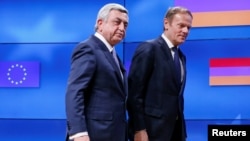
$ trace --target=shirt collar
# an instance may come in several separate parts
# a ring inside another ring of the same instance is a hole
[[[171,42],[165,35],[163,32],[161,36],[167,44],[170,49],[174,47],[174,46]],[[177,47],[178,49],[178,46]]]
[[[94,35],[103,42],[110,52],[113,51],[114,47],[111,46],[107,41],[100,33],[96,32],[95,33]]]

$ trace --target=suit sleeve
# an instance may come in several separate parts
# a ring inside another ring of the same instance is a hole
[[[146,92],[148,84],[148,82],[151,76],[152,70],[153,72],[154,62],[154,54],[153,45],[149,43],[142,43],[137,49],[135,52],[131,62],[130,71],[128,77],[128,87],[129,91],[128,96],[128,112],[130,120],[135,131],[137,131],[145,129],[144,112],[144,107]]]
[[[70,136],[80,132],[85,132],[87,131],[84,110],[85,106],[84,104],[88,93],[87,92],[90,83],[95,71],[96,60],[92,49],[87,45],[83,44],[79,44],[74,51],[72,55],[71,62],[70,74],[69,75],[67,86],[65,102],[66,106],[66,112],[67,120],[68,132]]]

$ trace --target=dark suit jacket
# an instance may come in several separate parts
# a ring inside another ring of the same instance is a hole
[[[91,36],[89,39],[79,44],[74,50],[72,56],[70,73],[67,86],[66,97],[67,135],[70,136],[80,132],[88,132],[91,141],[126,141],[126,110],[125,104],[127,93],[127,80],[122,78],[119,70],[111,54],[105,44],[95,36]],[[125,70],[120,60],[119,60],[123,77],[126,78]]]
[[[133,56],[128,77],[128,87],[129,91],[128,100],[128,109],[130,126],[130,130],[132,134],[136,131],[146,129],[149,136],[150,141],[169,141],[174,128],[177,115],[181,122],[181,129],[182,131],[179,136],[185,138],[186,134],[185,124],[183,112],[184,103],[183,98],[183,93],[185,85],[186,77],[186,69],[185,65],[186,61],[184,54],[180,51],[179,53],[181,58],[184,70],[184,76],[182,84],[178,83],[177,77],[175,73],[176,72],[174,63],[170,48],[168,46],[162,37],[140,44]]]

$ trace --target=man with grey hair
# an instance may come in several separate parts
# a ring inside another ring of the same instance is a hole
[[[126,107],[127,87],[126,72],[122,63],[115,51],[115,45],[119,43],[125,37],[126,29],[128,25],[128,12],[126,8],[119,4],[114,3],[110,3],[105,5],[99,10],[95,26],[95,34],[90,36],[88,39],[78,44],[72,53],[70,73],[68,80],[65,100],[66,104],[67,132],[67,141],[127,141],[127,134]]]
[[[175,6],[177,7],[172,7],[167,11],[163,21],[164,31],[160,36],[152,40],[141,43],[136,50],[132,60],[128,77],[128,87],[129,91],[128,96],[128,104],[129,122],[131,137],[131,141],[186,141],[186,131],[184,115],[184,93],[186,78],[186,57],[180,49],[180,45],[185,42],[191,28],[193,17],[190,11],[183,7]]]

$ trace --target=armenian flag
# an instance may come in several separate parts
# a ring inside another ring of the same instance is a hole
[[[210,59],[209,76],[209,83],[211,86],[222,85],[250,85],[250,58],[212,58],[214,59]]]

